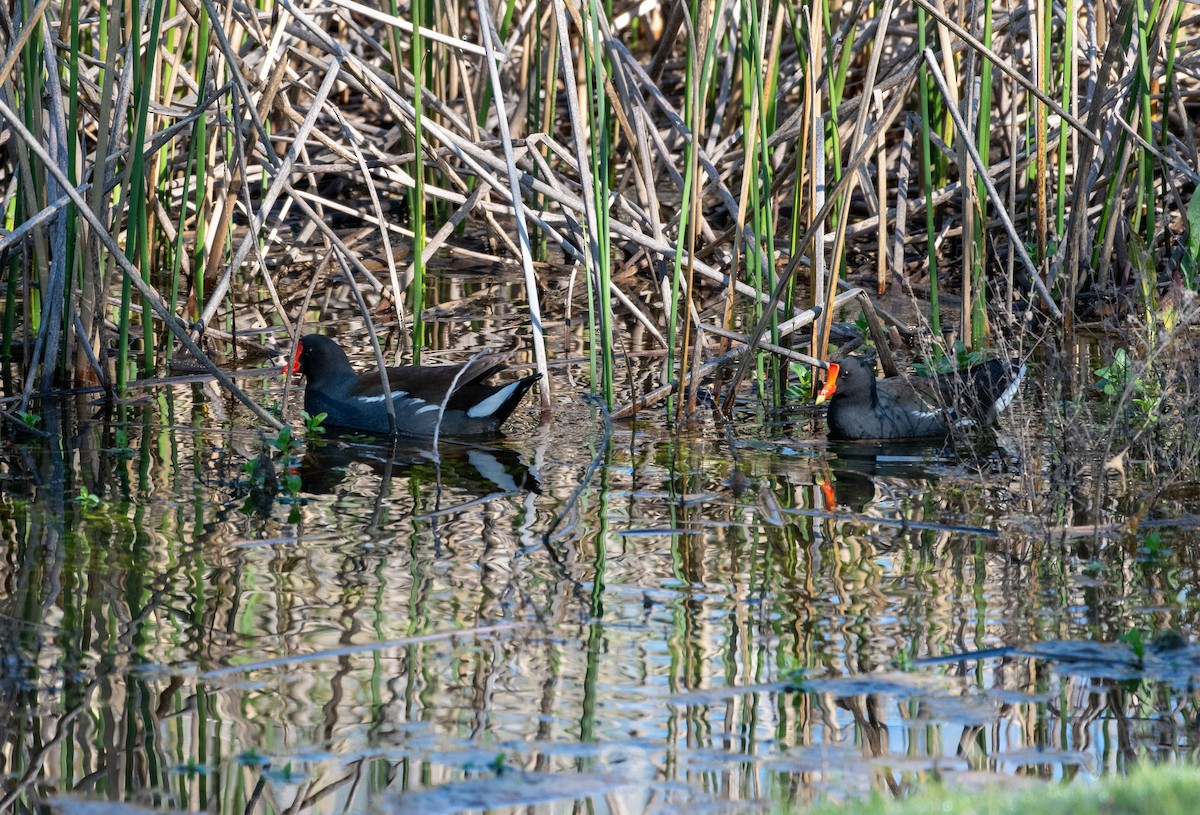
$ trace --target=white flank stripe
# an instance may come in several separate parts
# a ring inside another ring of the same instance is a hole
[[[440,410],[441,406],[440,404],[431,404],[423,407],[415,411],[416,415],[417,414],[425,413],[431,411],[436,411]]]
[[[355,397],[355,400],[360,402],[369,404],[382,402],[386,395],[381,394],[376,396],[364,397]],[[407,395],[406,391],[398,390],[392,392],[390,395],[393,400],[401,398]]]
[[[995,403],[994,412],[996,416],[1005,409],[1014,399],[1027,369],[1026,365],[1022,364],[1012,382],[1002,393]]]
[[[471,407],[467,412],[469,418],[485,418],[490,416],[506,402],[514,390],[520,383],[515,381],[481,402]]]

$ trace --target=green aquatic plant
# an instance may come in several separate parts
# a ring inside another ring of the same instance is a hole
[[[301,479],[295,469],[299,462],[295,459],[302,445],[301,440],[294,435],[289,426],[284,426],[274,438],[266,440],[269,445],[282,454],[284,473],[281,485],[294,502],[302,486]]]
[[[1094,372],[1096,378],[1093,386],[1111,399],[1116,397],[1123,393],[1129,381],[1131,361],[1126,349],[1118,348],[1114,354],[1112,360],[1109,365],[1098,369]],[[1143,386],[1140,380],[1135,380],[1133,384],[1136,391],[1141,391]]]
[[[800,667],[785,672],[781,677],[787,691],[792,692],[807,692],[807,682],[809,677],[807,668]]]
[[[1144,427],[1149,427],[1155,424],[1160,420],[1162,413],[1164,398],[1162,394],[1143,393],[1133,398],[1132,402],[1136,410],[1135,417],[1139,426]],[[1140,380],[1134,384],[1140,390],[1143,386]]]
[[[307,411],[302,411],[302,417],[304,421],[306,433],[323,434],[327,431],[323,424],[328,414],[324,412],[319,413],[314,416],[309,414]]]
[[[283,426],[276,436],[266,439],[266,443],[272,448],[286,456],[291,454],[300,448],[301,444],[300,440],[293,435],[290,426]]]
[[[1188,204],[1187,213],[1188,232],[1186,244],[1180,267],[1182,281],[1187,288],[1195,289],[1197,285],[1198,271],[1200,271],[1200,187],[1196,188]]]
[[[891,666],[899,671],[906,672],[912,671],[914,667],[914,654],[910,647],[898,652],[891,660]]]
[[[860,336],[864,338],[864,346],[867,348],[873,348],[874,342],[870,327],[870,323],[864,310],[859,315],[853,323]]]
[[[242,466],[242,470],[245,475],[252,489],[266,490],[272,493],[277,489],[274,462],[268,447],[264,447],[257,458],[245,461]]]
[[[480,772],[490,772],[499,777],[505,775],[513,770],[513,766],[508,763],[507,754],[503,752],[497,752],[490,760],[485,763],[467,762],[463,765],[465,770]]]
[[[1031,812],[1053,815],[1103,815],[1111,813],[1126,815],[1184,815],[1195,811],[1196,796],[1200,794],[1200,774],[1192,767],[1164,767],[1139,764],[1129,776],[1103,779],[1086,783],[1037,782],[1028,787],[1016,790],[1002,784],[985,790],[958,791],[938,786],[925,787],[911,797],[898,800],[877,794],[868,800],[832,803],[802,810],[810,815],[887,815],[1020,815]],[[793,813],[802,811],[794,808],[782,810]]]
[[[811,366],[801,362],[790,362],[789,367],[791,374],[790,382],[787,391],[787,397],[791,399],[807,399],[812,392],[813,384],[813,370]]]
[[[986,361],[982,352],[969,349],[960,339],[954,343],[953,355],[946,354],[940,346],[934,346],[932,361],[914,363],[914,369],[919,376],[931,376],[948,373],[980,364]]]
[[[263,448],[258,457],[243,463],[242,470],[246,477],[244,485],[249,487],[250,496],[262,512],[271,505],[281,488],[288,497],[284,501],[295,504],[302,486],[302,480],[297,471],[299,464],[299,453],[303,445],[302,439],[293,433],[289,426],[283,426],[276,436],[262,439]],[[313,418],[304,413],[306,427],[316,433],[325,432],[320,425],[326,414],[319,414]]]

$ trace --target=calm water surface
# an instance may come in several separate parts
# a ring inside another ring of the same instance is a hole
[[[936,777],[960,785],[1118,773],[1137,760],[1193,761],[1197,748],[1196,537],[1175,525],[1092,538],[1063,529],[1095,519],[1086,496],[1055,505],[1019,466],[1020,453],[989,453],[967,465],[930,447],[901,450],[830,446],[808,414],[739,416],[735,440],[711,419],[678,436],[658,424],[605,424],[583,401],[565,396],[549,424],[524,408],[503,438],[484,445],[393,449],[331,438],[305,445],[298,497],[254,500],[242,465],[259,455],[260,435],[210,387],[162,388],[104,418],[85,400],[43,409],[49,441],[3,439],[0,458],[0,811],[33,812],[45,801],[107,800],[187,811],[282,813],[450,812],[487,806],[513,812],[739,812],[882,792],[902,794]],[[1159,508],[1157,518],[1185,512],[1184,502]],[[558,393],[576,390],[559,370]]]

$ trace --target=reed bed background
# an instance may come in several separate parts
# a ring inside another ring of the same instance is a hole
[[[1019,351],[1040,342],[1068,358],[1078,329],[1102,323],[1128,335],[1119,344],[1138,360],[1190,336],[1200,245],[1196,123],[1200,70],[1195,7],[1181,2],[943,3],[938,0],[777,3],[426,2],[223,3],[218,0],[164,0],[116,5],[43,0],[9,5],[0,13],[3,216],[0,362],[6,419],[20,423],[34,394],[94,384],[120,395],[134,381],[200,365],[270,425],[279,422],[223,372],[265,349],[290,347],[292,336],[339,303],[356,303],[379,361],[385,361],[379,335],[404,338],[386,347],[393,359],[417,360],[426,341],[423,316],[440,304],[425,272],[435,256],[468,258],[523,276],[529,358],[546,369],[545,322],[584,308],[592,387],[617,417],[667,398],[672,418],[694,410],[700,378],[722,370],[726,408],[744,378],[777,403],[787,392],[790,360],[814,365],[827,358],[835,318],[862,310],[886,369],[897,338],[931,359],[1009,342]],[[651,350],[665,356],[657,383],[619,393],[626,355]],[[538,298],[567,279],[569,291],[546,310]],[[897,295],[916,309],[904,317],[893,313]]]

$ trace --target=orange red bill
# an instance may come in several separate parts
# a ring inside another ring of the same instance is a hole
[[[291,364],[284,365],[281,371],[281,377],[286,377],[289,373],[294,374],[299,373],[300,365],[300,357],[302,350],[302,343],[297,341],[295,350]]]
[[[815,399],[815,404],[820,404],[831,398],[836,391],[836,383],[840,368],[839,364],[830,362],[825,383]]]

